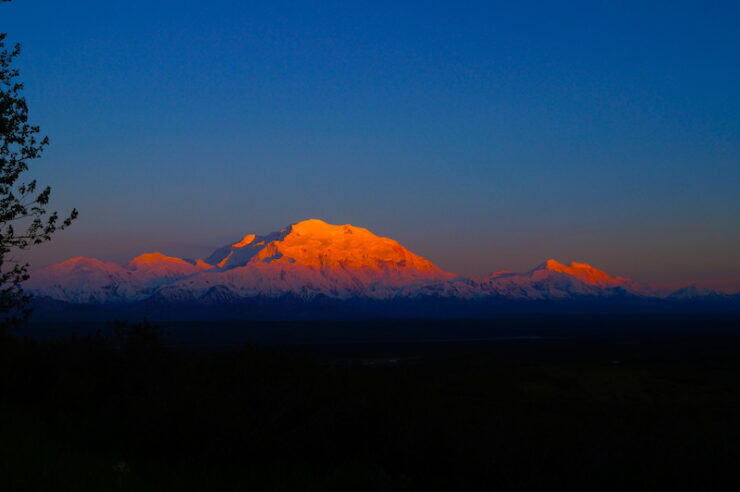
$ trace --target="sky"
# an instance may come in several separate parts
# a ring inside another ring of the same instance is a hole
[[[0,4],[0,31],[24,47],[18,62],[32,119],[52,141],[29,175],[53,187],[52,203],[61,213],[77,207],[81,215],[72,227],[27,255],[34,268],[79,255],[120,262],[147,251],[198,258],[249,233],[265,234],[309,217],[366,227],[380,235],[393,238],[444,269],[465,275],[482,275],[499,270],[525,271],[549,258],[590,263],[610,273],[645,281],[705,285],[740,290],[740,3],[735,1],[433,2],[169,1],[16,1]]]

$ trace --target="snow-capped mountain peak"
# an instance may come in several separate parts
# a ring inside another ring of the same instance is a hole
[[[348,224],[340,225],[333,225],[317,219],[309,219],[291,225],[284,229],[266,236],[247,235],[240,241],[220,248],[204,261],[223,270],[262,263],[287,263],[322,269],[330,268],[351,269],[411,269],[433,273],[438,276],[445,276],[440,269],[427,260],[412,253],[394,240],[378,236],[366,229]]]
[[[605,272],[594,267],[587,263],[571,262],[569,266],[552,259],[549,259],[528,273],[535,275],[539,271],[548,271],[562,273],[574,277],[587,284],[593,286],[608,287],[622,286],[630,283],[630,280],[622,277],[612,277]]]
[[[158,252],[147,253],[137,256],[126,264],[126,268],[131,271],[142,279],[160,278],[177,278],[198,273],[203,271],[213,269],[212,265],[206,263],[202,260],[190,260],[168,256]]]
[[[613,296],[668,297],[670,291],[612,276],[586,263],[572,262],[566,265],[551,258],[532,270],[521,274],[501,270],[483,278],[466,279],[442,270],[428,260],[411,252],[395,240],[377,235],[367,229],[348,224],[333,225],[317,219],[307,219],[266,235],[248,234],[216,250],[204,260],[192,260],[174,257],[157,252],[139,255],[123,266],[90,258],[77,257],[33,272],[26,286],[32,293],[74,303],[132,302],[156,297],[158,301],[185,302],[231,302],[236,299],[277,298],[288,295],[307,300],[321,296],[338,299],[360,298],[377,299],[406,298],[441,298],[478,299],[488,297],[537,300]],[[677,292],[676,297],[708,296],[708,291]]]
[[[198,297],[217,286],[239,297],[293,295],[310,298],[320,294],[337,298],[360,297],[385,298],[408,293],[431,283],[456,278],[454,274],[443,271],[426,259],[414,254],[394,240],[378,236],[366,229],[350,225],[333,225],[317,219],[309,219],[263,236],[248,234],[241,239],[218,249],[204,260],[189,260],[168,256],[158,252],[141,254],[123,266],[91,259],[74,259],[36,271],[28,285],[36,293],[74,302],[100,299],[106,291],[115,292],[115,300],[128,296],[133,301],[155,294],[183,298]],[[84,295],[85,289],[96,291],[93,297]],[[77,286],[70,291],[64,287],[73,284]],[[77,272],[68,279],[68,272]]]

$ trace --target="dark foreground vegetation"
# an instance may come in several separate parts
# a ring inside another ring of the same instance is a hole
[[[412,490],[738,490],[740,483],[740,333],[734,330],[682,332],[675,336],[462,341],[349,345],[253,345],[207,350],[163,346],[156,328],[144,325],[122,325],[104,335],[40,341],[7,338],[0,345],[0,489],[8,491],[39,490],[57,491]]]

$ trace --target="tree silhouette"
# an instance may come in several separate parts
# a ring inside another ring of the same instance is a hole
[[[17,261],[14,256],[16,252],[50,240],[53,233],[69,226],[79,213],[75,208],[65,220],[60,220],[57,212],[47,212],[51,191],[50,187],[40,188],[35,180],[25,181],[21,177],[28,168],[28,161],[39,158],[43,150],[49,144],[48,138],[39,136],[39,127],[28,124],[28,107],[22,94],[23,84],[18,81],[19,71],[12,67],[12,62],[20,53],[20,44],[8,48],[5,43],[6,33],[0,33],[0,330],[25,319],[30,312],[28,305],[30,296],[22,290],[22,282],[29,278],[27,263]]]

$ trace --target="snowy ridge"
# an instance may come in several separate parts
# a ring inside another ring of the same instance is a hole
[[[206,302],[210,304],[226,304],[249,298],[277,298],[287,295],[308,301],[320,296],[336,299],[364,298],[377,300],[430,297],[467,300],[490,298],[525,300],[556,300],[595,297],[632,297],[691,299],[724,296],[708,289],[685,288],[674,292],[620,277],[613,277],[585,263],[563,264],[551,259],[525,273],[497,272],[482,278],[467,279],[442,270],[426,259],[414,254],[394,240],[378,236],[366,229],[349,225],[332,225],[317,219],[309,219],[264,236],[248,234],[235,242],[217,249],[204,260],[190,260],[153,253],[141,254],[123,266],[90,258],[77,257],[33,272],[25,288],[36,295],[76,304],[116,304],[152,299],[162,302]]]

